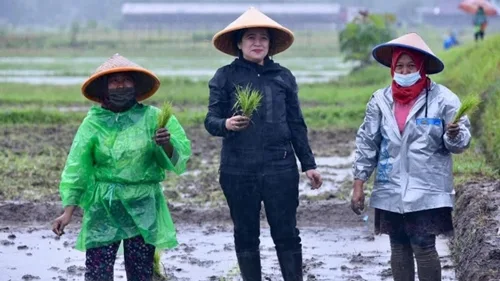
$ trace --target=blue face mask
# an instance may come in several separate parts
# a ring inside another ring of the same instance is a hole
[[[404,75],[402,74],[394,73],[394,77],[393,78],[395,82],[399,85],[403,87],[409,87],[415,84],[421,78],[420,71],[418,71],[416,72]]]

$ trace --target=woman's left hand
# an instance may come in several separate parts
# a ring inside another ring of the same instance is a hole
[[[456,123],[450,123],[452,124],[448,124],[447,127],[446,134],[447,134],[449,138],[453,139],[457,137],[460,131],[460,126]]]
[[[166,145],[170,143],[170,134],[166,128],[161,128],[156,131],[156,133],[154,139],[157,145],[163,146]]]

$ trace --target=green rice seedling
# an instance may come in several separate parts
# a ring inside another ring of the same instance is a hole
[[[262,95],[257,89],[253,89],[248,85],[244,88],[240,86],[236,86],[236,93],[237,97],[236,102],[233,108],[240,112],[244,116],[251,118],[253,112],[257,110],[260,105],[262,99]]]
[[[158,128],[164,128],[172,115],[173,107],[171,102],[165,102],[162,107],[161,110],[161,111],[158,117]]]
[[[162,272],[161,267],[161,263],[160,259],[161,255],[160,251],[157,249],[156,248],[154,256],[153,273],[153,280],[156,281],[166,281],[167,279],[167,278]]]
[[[460,119],[462,117],[467,114],[470,115],[477,109],[480,103],[480,98],[476,95],[470,95],[464,99],[462,103],[453,120],[453,123],[457,123]]]

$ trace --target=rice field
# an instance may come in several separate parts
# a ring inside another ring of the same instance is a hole
[[[32,202],[40,212],[30,212],[27,219],[18,211],[14,217],[29,220],[36,218],[46,223],[60,210],[56,207],[47,207],[39,202],[59,205],[58,185],[60,174],[75,132],[92,103],[86,100],[80,92],[81,83],[107,58],[117,52],[153,71],[160,77],[161,87],[157,94],[144,103],[162,106],[167,100],[173,103],[173,112],[185,128],[192,142],[193,154],[186,175],[169,177],[164,183],[166,197],[173,206],[172,211],[175,217],[195,225],[205,220],[222,225],[228,222],[228,213],[220,209],[225,200],[217,182],[217,169],[220,140],[208,136],[202,125],[206,113],[209,93],[207,82],[217,69],[233,59],[216,52],[210,44],[208,32],[200,32],[195,35],[170,33],[133,35],[110,30],[108,34],[81,34],[78,40],[88,47],[69,48],[64,45],[66,39],[50,33],[36,35],[29,45],[25,42],[17,47],[5,47],[0,39],[0,144],[0,178],[5,179],[0,189],[0,213],[7,217],[1,202],[29,202],[20,209],[27,210]],[[321,277],[334,273],[344,280],[352,280],[361,273],[368,281],[388,277],[387,269],[388,241],[373,241],[364,221],[353,215],[345,204],[352,182],[349,171],[352,160],[354,133],[363,119],[366,103],[374,91],[389,84],[390,78],[388,68],[375,65],[350,73],[356,63],[344,61],[339,51],[335,32],[327,33],[298,33],[296,44],[284,54],[275,57],[276,61],[292,70],[299,83],[299,97],[309,130],[312,149],[318,158],[319,167],[325,178],[325,189],[318,192],[307,191],[305,178],[301,179],[301,203],[303,215],[298,222],[305,223],[318,220],[325,225],[334,222],[330,227],[347,226],[347,233],[336,232],[340,241],[364,240],[365,246],[375,249],[363,252],[369,258],[376,254],[377,266],[368,265],[366,274],[353,269],[340,269],[361,257],[343,244],[337,244],[337,238],[329,233],[306,228],[309,241],[304,245],[313,249],[324,243],[324,236],[336,238],[331,247],[346,249],[334,259],[327,255],[306,256],[305,264],[310,275]],[[482,153],[482,143],[475,139],[470,150],[464,154],[455,157],[454,168],[457,185],[476,179],[493,178],[498,175]],[[478,89],[466,86],[460,71],[453,67],[463,57],[460,52],[443,53],[443,58],[450,67],[445,75],[436,76],[437,80],[448,85],[462,97],[466,90]],[[183,262],[190,254],[171,252],[164,258],[169,276],[186,277],[189,281],[188,273],[196,274],[195,266]],[[223,253],[229,267],[206,266],[202,271],[208,275],[217,272],[216,280],[228,280],[236,275],[231,250],[215,249]],[[179,235],[195,245],[205,232],[223,236],[224,241],[230,242],[231,231],[216,229],[212,227],[207,230],[196,229],[191,236]],[[67,262],[53,264],[60,267],[56,273],[41,269],[39,276],[65,275],[74,278],[62,268]],[[279,275],[276,265],[267,258],[264,268],[272,279]],[[438,32],[429,34],[432,49],[440,50],[440,36]],[[447,264],[446,280],[455,280],[450,259],[447,254],[443,259]],[[31,243],[30,237],[21,228],[17,242]],[[68,249],[73,263],[82,264],[82,260]],[[20,267],[14,274],[23,274],[33,268]],[[34,239],[33,245],[46,245],[45,240]],[[69,236],[63,247],[70,246],[75,237]],[[363,226],[368,238],[361,238],[359,228]],[[440,247],[447,253],[446,240],[441,240]],[[317,263],[315,259],[328,261],[327,265]],[[201,207],[202,211],[189,213],[194,209]],[[269,256],[275,252],[270,250],[265,253]],[[12,42],[19,42],[16,34]],[[320,233],[317,240],[313,233]],[[371,268],[377,271],[376,278]]]

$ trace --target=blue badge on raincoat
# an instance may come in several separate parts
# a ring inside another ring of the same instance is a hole
[[[441,126],[442,124],[442,120],[439,118],[417,118],[416,120],[416,124],[419,125],[430,125]]]

